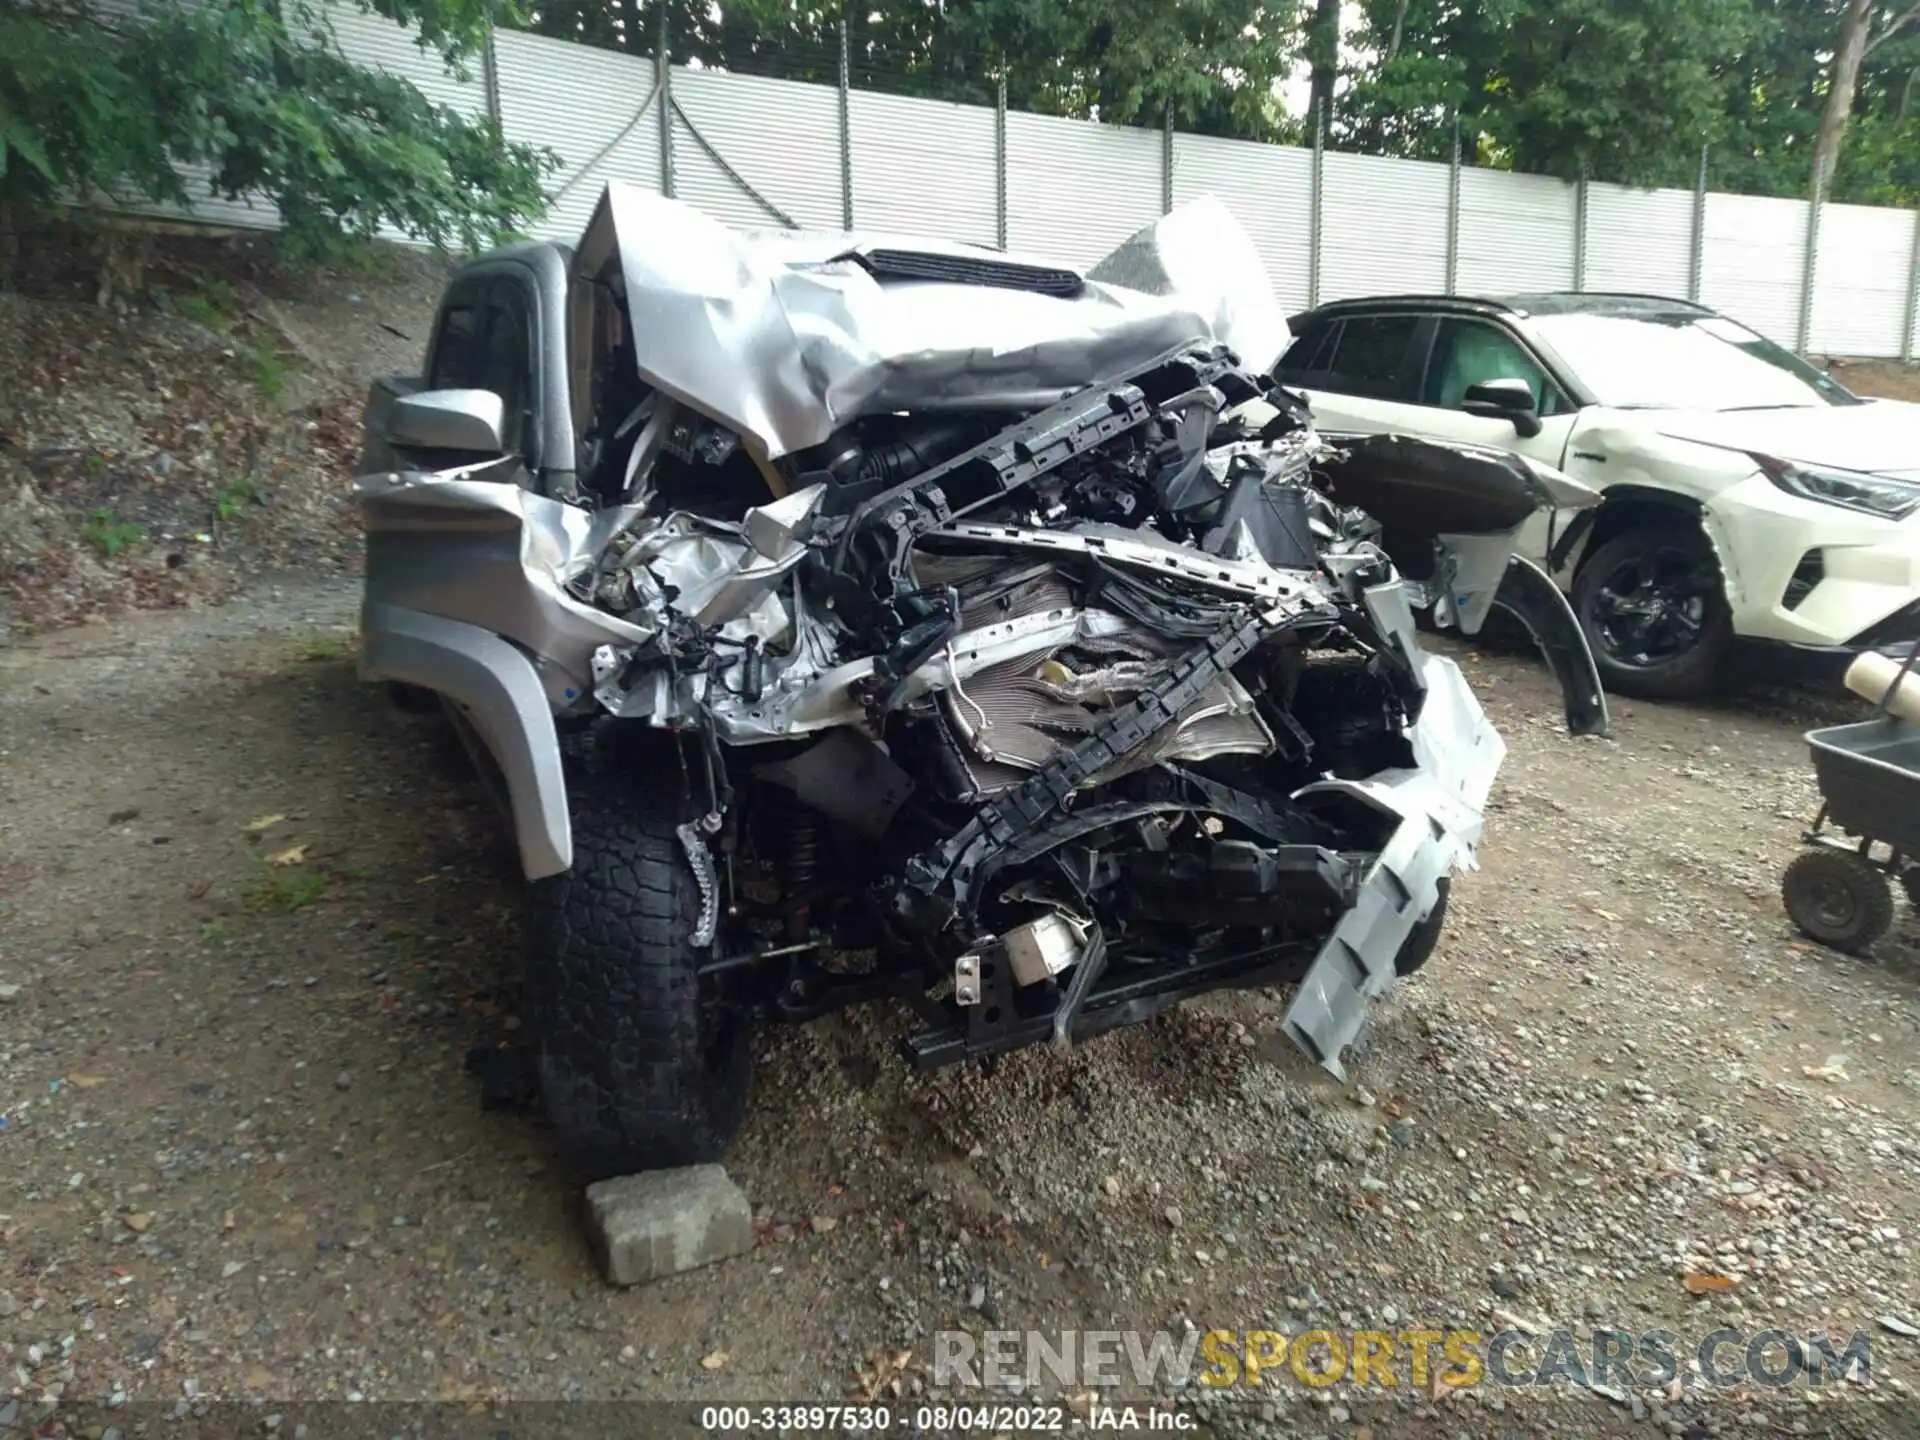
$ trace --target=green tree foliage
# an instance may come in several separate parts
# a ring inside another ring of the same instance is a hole
[[[186,202],[183,167],[198,167],[225,196],[263,195],[281,210],[284,243],[294,258],[310,257],[390,223],[437,244],[475,246],[492,242],[544,208],[541,180],[553,162],[543,152],[507,143],[494,125],[433,104],[407,81],[351,64],[316,11],[301,0],[203,0],[191,6],[159,2],[110,25],[76,1],[0,0],[0,200],[39,206],[107,197],[125,204]],[[456,66],[476,52],[495,16],[491,0],[367,0],[367,8],[418,26],[422,43]]]
[[[1003,72],[1011,105],[1019,109],[1122,123],[1159,124],[1171,105],[1177,124],[1204,132],[1272,139],[1286,133],[1286,119],[1274,93],[1298,50],[1302,4],[1297,0],[950,0],[941,3],[885,3],[859,7],[822,0],[728,0],[719,4],[664,0],[669,45],[676,59],[736,72],[830,83],[838,78],[840,22],[848,25],[850,60],[856,84],[923,96],[991,105]],[[538,33],[652,55],[662,10],[639,0],[539,0],[525,22]]]
[[[1799,196],[1807,193],[1814,145],[1832,78],[1833,54],[1844,21],[1845,0],[1753,0],[1756,17],[1755,35],[1741,54],[1722,68],[1727,88],[1726,123],[1711,155],[1710,178],[1715,187],[1752,193]],[[1857,203],[1911,206],[1920,200],[1920,35],[1904,29],[1872,47],[1865,58],[1831,189],[1832,198]]]
[[[1831,51],[1840,25],[1841,4],[1822,0],[1753,0],[1754,26],[1748,44],[1722,67],[1727,112],[1710,154],[1709,180],[1715,187],[1742,192],[1780,195],[1805,193],[1812,145],[1820,120],[1824,89],[1823,56]]]
[[[1834,199],[1877,205],[1920,206],[1920,34],[1893,40],[1869,55],[1854,106],[1854,118],[1846,133],[1833,186]]]
[[[1369,57],[1334,110],[1334,134],[1371,149],[1440,159],[1451,145],[1450,113],[1459,114],[1466,160],[1571,178],[1582,172],[1627,184],[1685,183],[1694,172],[1702,142],[1714,139],[1724,120],[1727,93],[1721,69],[1747,45],[1755,28],[1751,0],[1366,0],[1359,43]]]
[[[1726,191],[1791,196],[1807,193],[1813,148],[1831,83],[1847,0],[1364,0],[1357,58],[1334,110],[1336,139],[1373,152],[1442,160],[1451,146],[1450,112],[1460,114],[1465,161],[1570,176],[1581,172],[1620,183],[1690,185],[1707,146],[1710,184]],[[1892,23],[1908,11],[1889,5],[1865,59],[1831,194],[1835,199],[1892,206],[1920,204],[1920,22],[1907,29]]]
[[[186,196],[179,175],[169,161],[167,129],[156,122],[151,102],[121,61],[125,50],[118,36],[105,33],[81,7],[26,7],[13,0],[0,0],[0,200],[33,202],[77,190],[111,190],[117,187],[161,201],[180,201]]]

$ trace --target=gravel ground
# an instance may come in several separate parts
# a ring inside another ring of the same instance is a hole
[[[1183,1396],[1211,1432],[1361,1435],[1899,1433],[1914,1430],[1920,1351],[1920,973],[1907,920],[1874,960],[1850,960],[1800,942],[1782,917],[1776,885],[1816,797],[1799,732],[1818,718],[1798,692],[1750,685],[1719,709],[1618,703],[1613,741],[1567,739],[1544,671],[1523,656],[1461,655],[1510,746],[1477,875],[1462,878],[1441,952],[1383,1008],[1353,1088],[1337,1087],[1275,1039],[1280,996],[1217,997],[1076,1052],[915,1077],[889,1051],[899,1016],[861,1012],[762,1038],[757,1100],[729,1168],[763,1212],[763,1245],[748,1257],[632,1292],[601,1284],[536,1120],[480,1108],[467,1050],[512,1038],[518,898],[509,851],[445,746],[354,682],[348,582],[267,582],[219,610],[132,616],[0,651],[0,1424],[46,1395],[171,1406],[242,1400],[264,1417],[295,1401],[851,1398],[877,1364],[947,1328],[1569,1327],[1675,1331],[1684,1353],[1718,1327],[1873,1335],[1873,1382],[1791,1388],[1513,1391],[1278,1387]]]
[[[1920,367],[1891,360],[1872,360],[1843,357],[1827,357],[1822,363],[1844,384],[1859,394],[1908,401],[1920,401]]]

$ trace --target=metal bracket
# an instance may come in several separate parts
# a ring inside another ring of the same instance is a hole
[[[1312,132],[1311,154],[1308,277],[1308,309],[1316,308],[1320,302],[1322,257],[1322,228],[1324,205],[1325,118],[1316,103],[1310,121]]]
[[[1903,316],[1904,321],[1900,349],[1900,359],[1903,364],[1912,363],[1915,326],[1920,323],[1920,211],[1915,211],[1912,216],[1913,232]]]
[[[850,62],[848,25],[844,17],[839,22],[838,112],[841,182],[842,229],[850,231],[854,228],[854,180],[853,176],[850,108]]]
[[[675,198],[676,190],[672,118],[674,107],[671,92],[671,63],[668,8],[663,5],[660,9],[657,35],[655,95],[659,96],[659,157],[661,194],[670,199]]]
[[[1175,149],[1173,104],[1170,98],[1165,104],[1161,134],[1161,166],[1162,214],[1170,213],[1174,207],[1174,188]]]
[[[977,953],[969,952],[956,958],[954,973],[954,999],[956,1004],[965,1007],[978,1005],[981,1000],[981,958]]]
[[[1813,319],[1816,296],[1819,236],[1826,185],[1822,167],[1816,164],[1814,179],[1808,202],[1796,336],[1796,353],[1804,358],[1811,344]]]
[[[1005,73],[1003,68],[997,78],[995,113],[996,191],[996,247],[1003,252],[1008,249],[1008,189],[1007,89]]]
[[[1586,289],[1590,187],[1588,175],[1583,167],[1575,186],[1575,213],[1572,262],[1573,270],[1573,288],[1576,293],[1583,293]]]

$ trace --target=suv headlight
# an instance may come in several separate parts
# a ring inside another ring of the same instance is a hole
[[[1920,508],[1920,482],[1846,471],[1799,465],[1770,456],[1755,454],[1750,457],[1778,488],[1804,499],[1830,504],[1894,520],[1904,519]]]

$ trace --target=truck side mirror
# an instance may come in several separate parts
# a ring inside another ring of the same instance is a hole
[[[504,454],[504,401],[496,392],[478,389],[444,389],[417,393],[395,399],[388,420],[388,440],[393,446],[410,449],[457,452],[492,457]]]
[[[1517,378],[1499,378],[1478,383],[1467,387],[1461,407],[1464,412],[1482,418],[1510,420],[1519,436],[1530,438],[1541,433],[1542,426],[1538,417],[1531,387],[1524,380]]]

